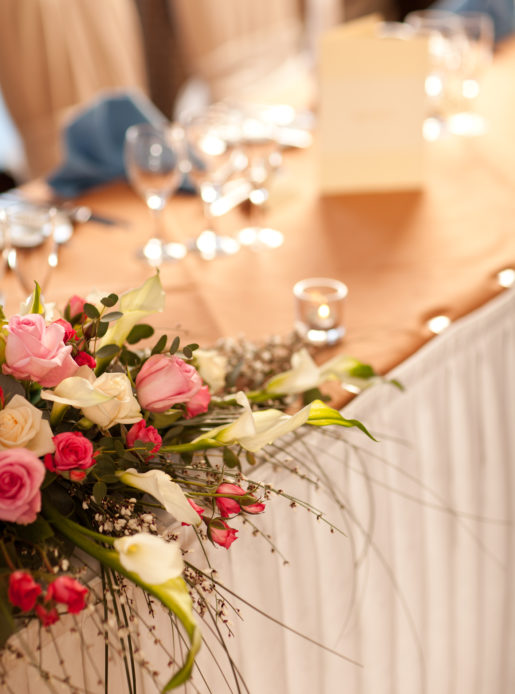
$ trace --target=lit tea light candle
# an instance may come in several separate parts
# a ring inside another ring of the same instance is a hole
[[[348,292],[346,285],[336,280],[324,278],[312,278],[297,282],[293,289],[296,302],[296,330],[308,340],[314,344],[333,344],[341,339],[345,332],[343,317],[344,300]]]

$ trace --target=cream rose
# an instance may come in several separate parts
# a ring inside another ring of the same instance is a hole
[[[52,438],[52,433],[49,422],[43,418],[42,411],[35,407],[22,396],[16,393],[0,413],[0,450],[15,448],[26,448],[39,457],[55,451],[55,447]]]
[[[82,407],[83,415],[105,430],[118,423],[129,424],[137,423],[142,417],[139,404],[133,394],[130,381],[124,373],[104,373],[92,383],[94,390],[111,397],[102,403],[88,407]]]
[[[228,361],[227,357],[219,353],[215,350],[199,350],[195,350],[195,357],[197,364],[199,373],[201,377],[209,386],[211,391],[215,393],[222,389],[225,385],[225,381],[228,365]]]

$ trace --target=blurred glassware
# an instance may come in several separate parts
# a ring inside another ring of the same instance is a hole
[[[233,255],[241,247],[237,240],[229,236],[218,235],[215,230],[215,216],[212,212],[212,206],[224,193],[224,185],[247,167],[247,158],[235,144],[235,139],[231,132],[231,123],[222,109],[213,107],[200,114],[194,115],[183,114],[181,120],[184,130],[184,147],[181,168],[198,190],[201,200],[206,227],[191,243],[191,250],[197,251],[204,259],[209,260],[221,255]]]
[[[251,214],[254,218],[254,223],[240,230],[238,237],[241,244],[256,250],[271,248],[276,248],[282,245],[284,238],[282,232],[268,227],[264,223],[264,209],[269,197],[269,187],[272,178],[282,164],[282,147],[279,142],[279,127],[276,120],[276,107],[252,105],[245,105],[239,107],[240,118],[239,125],[239,143],[248,160],[248,164],[245,174],[252,187],[249,197]]]
[[[428,37],[430,66],[425,83],[425,89],[428,101],[428,114],[423,126],[424,137],[428,140],[434,140],[447,132],[450,117],[459,111],[461,103],[463,60],[467,42],[463,26],[457,14],[443,10],[418,10],[406,15],[405,22],[413,28],[415,35]]]
[[[460,83],[461,91],[459,95],[457,112],[449,117],[449,129],[452,133],[462,135],[478,135],[484,133],[486,129],[486,124],[483,116],[477,112],[477,102],[480,92],[480,85],[483,74],[492,62],[494,46],[494,25],[490,16],[480,12],[465,12],[458,15],[466,40],[463,45],[463,53],[461,65]]]
[[[58,226],[57,210],[53,208],[32,207],[28,205],[10,205],[4,210],[5,218],[2,235],[3,249],[3,258],[17,278],[25,297],[31,294],[37,280],[43,292],[47,286],[51,270],[57,266],[57,254],[54,248],[54,235]],[[59,224],[63,223],[69,227],[71,236],[71,226],[67,220],[59,220]]]
[[[153,217],[154,233],[141,249],[139,254],[152,266],[159,266],[162,262],[179,260],[186,255],[187,251],[185,244],[170,241],[165,229],[163,211],[170,196],[177,190],[181,179],[180,158],[178,146],[174,139],[180,136],[173,126],[160,128],[146,123],[129,127],[125,134],[124,157],[127,175],[132,186],[144,200]]]

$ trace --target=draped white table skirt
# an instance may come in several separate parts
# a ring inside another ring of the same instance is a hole
[[[253,519],[279,550],[272,553],[266,539],[243,527],[231,548],[212,551],[219,579],[246,600],[302,633],[360,664],[348,662],[272,622],[229,595],[229,603],[240,607],[242,620],[228,606],[226,610],[234,636],[227,639],[236,665],[252,694],[506,694],[515,691],[514,511],[515,475],[515,293],[510,291],[451,327],[390,374],[405,385],[404,393],[389,385],[366,391],[345,408],[344,415],[361,419],[380,441],[371,443],[361,433],[345,431],[346,444],[326,431],[311,431],[305,441],[289,447],[282,455],[319,484],[279,471],[257,469],[254,475],[290,492],[318,507],[345,536],[302,508],[282,499],[271,500],[264,515]],[[57,641],[61,658],[88,679],[87,692],[103,692],[92,673],[92,662],[103,673],[103,638],[91,614],[83,616],[80,631],[90,650],[79,666],[77,642],[66,630],[44,646],[44,655],[55,659]],[[205,641],[192,682],[180,689],[183,694],[248,691],[226,683],[234,681],[229,661],[204,625]],[[9,663],[9,690],[21,694],[39,694],[45,690],[25,662]],[[111,666],[110,694],[128,693],[121,663]],[[137,691],[151,694],[157,690],[151,675],[140,672]],[[160,616],[155,633],[165,643],[170,637],[169,620]],[[165,653],[148,669],[162,672],[156,679],[163,683],[168,658]],[[143,651],[149,656],[151,642],[143,635]],[[36,637],[26,629],[25,639]],[[64,691],[54,681],[54,691]],[[285,566],[279,552],[290,562]]]

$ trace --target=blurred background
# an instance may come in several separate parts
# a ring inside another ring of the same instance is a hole
[[[222,98],[285,103],[304,108],[314,108],[316,101],[316,48],[319,35],[333,25],[375,12],[379,13],[387,20],[401,20],[407,12],[428,6],[424,0],[242,0],[41,0],[1,0],[0,9],[0,191],[29,179],[46,175],[58,165],[62,157],[61,135],[63,127],[77,108],[107,90],[128,89],[141,90],[170,120],[192,105],[200,106]]]

